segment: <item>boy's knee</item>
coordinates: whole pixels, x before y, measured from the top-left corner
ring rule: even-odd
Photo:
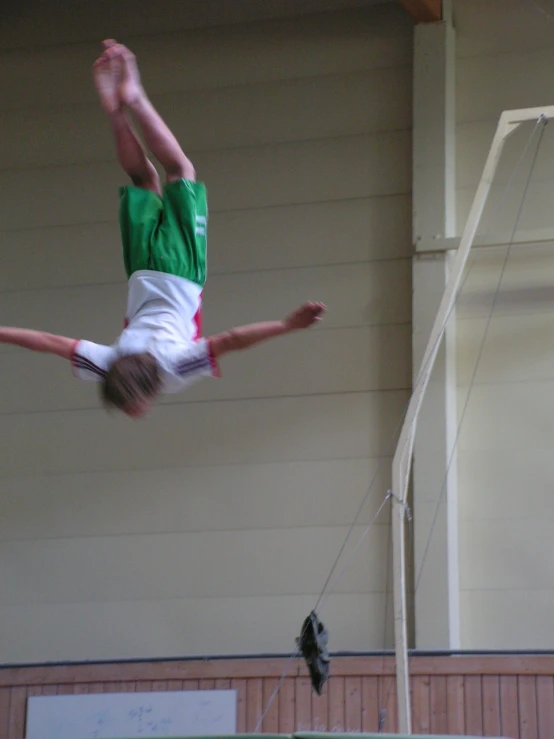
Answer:
[[[191,162],[185,156],[185,158],[166,170],[167,181],[170,182],[185,179],[183,180],[196,181],[196,174],[195,169]]]
[[[159,178],[157,174],[150,174],[147,176],[135,176],[131,175],[131,180],[134,186],[142,189],[149,190],[154,192],[161,193],[161,187]]]
[[[154,165],[148,160],[145,167],[144,167],[139,170],[127,170],[133,184],[137,187],[160,193],[161,189],[160,181],[158,173]]]

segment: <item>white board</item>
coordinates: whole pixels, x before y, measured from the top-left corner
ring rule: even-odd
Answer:
[[[33,696],[28,699],[26,739],[132,739],[144,737],[165,737],[236,734],[237,695],[235,690],[181,691],[50,696]]]

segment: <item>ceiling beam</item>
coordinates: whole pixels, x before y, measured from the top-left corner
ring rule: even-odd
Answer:
[[[411,14],[416,23],[437,22],[442,20],[442,0],[399,0],[400,4]]]

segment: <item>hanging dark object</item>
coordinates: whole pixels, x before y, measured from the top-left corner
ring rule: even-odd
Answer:
[[[315,612],[313,610],[303,623],[301,634],[296,640],[299,649],[307,664],[311,679],[312,685],[317,694],[321,695],[323,686],[329,675],[329,667],[330,659],[327,647],[329,636],[327,630],[319,620]]]

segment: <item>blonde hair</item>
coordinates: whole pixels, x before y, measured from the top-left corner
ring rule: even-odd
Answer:
[[[149,353],[141,353],[122,356],[113,363],[102,383],[100,391],[102,401],[105,407],[126,411],[138,402],[151,399],[160,391],[161,381],[159,366],[153,355]]]

